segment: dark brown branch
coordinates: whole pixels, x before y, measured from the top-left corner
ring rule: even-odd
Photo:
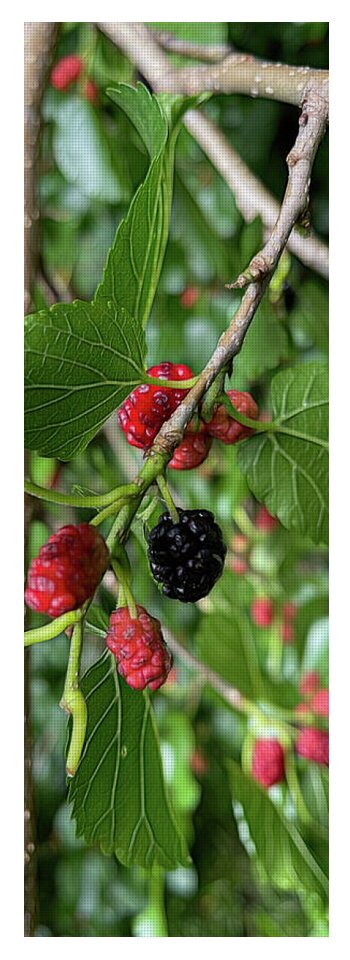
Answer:
[[[25,23],[24,40],[24,163],[25,172],[24,193],[24,309],[27,314],[32,306],[32,291],[37,255],[37,230],[39,214],[36,197],[35,182],[35,164],[38,152],[40,129],[40,106],[49,64],[52,57],[57,34],[58,24],[52,23],[35,22]],[[24,935],[30,937],[35,935],[36,915],[36,845],[31,758],[32,754],[31,744],[29,678],[30,652],[28,648],[25,652],[24,675],[24,858],[25,863],[24,892]],[[32,511],[32,498],[25,496],[24,530],[25,550]]]

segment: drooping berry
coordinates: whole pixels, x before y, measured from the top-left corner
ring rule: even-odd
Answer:
[[[310,708],[313,712],[319,716],[328,717],[329,715],[329,689],[319,689],[314,695],[311,701]]]
[[[69,54],[59,59],[51,71],[50,80],[51,85],[57,90],[62,91],[67,89],[71,84],[77,80],[81,72],[83,65],[82,58],[74,54]]]
[[[190,309],[194,306],[198,299],[200,294],[198,288],[194,286],[189,286],[183,291],[180,297],[180,301],[182,306],[186,309]]]
[[[283,604],[282,615],[284,620],[289,621],[293,620],[297,613],[297,608],[296,604],[290,601]]]
[[[39,554],[31,563],[28,573],[25,600],[30,609],[56,617],[68,611],[80,607],[94,592],[109,563],[109,553],[104,540],[96,528],[88,524],[84,523],[77,526],[69,525],[61,528],[49,538],[48,542],[40,548]]]
[[[194,469],[199,466],[207,457],[212,444],[212,439],[206,432],[205,427],[201,424],[197,430],[189,424],[186,430],[182,441],[175,450],[173,456],[168,465],[171,469],[184,470]]]
[[[296,751],[300,756],[320,764],[329,765],[329,733],[312,727],[307,727],[300,731],[296,744]]]
[[[275,739],[260,739],[255,742],[253,751],[252,764],[252,775],[263,787],[268,788],[284,779],[285,772],[284,761],[284,751],[280,743]]]
[[[235,574],[240,575],[244,575],[248,570],[248,565],[245,559],[241,557],[237,556],[233,556],[229,563],[229,567]]]
[[[294,642],[295,637],[293,625],[285,621],[282,625],[282,629],[281,634],[283,643],[287,645]]]
[[[93,80],[89,79],[85,82],[84,91],[84,96],[94,105],[98,104],[98,99],[99,93],[98,89]]]
[[[265,628],[270,626],[273,620],[274,612],[274,606],[272,600],[267,597],[256,598],[252,603],[250,611],[253,622],[259,627]]]
[[[120,426],[129,444],[142,449],[148,449],[152,444],[163,423],[167,421],[188,392],[188,389],[165,388],[155,385],[143,384],[133,390],[123,403],[118,412],[118,418]],[[146,370],[150,376],[168,380],[187,380],[193,378],[193,372],[188,366],[181,364],[174,364],[167,361]]]
[[[302,676],[300,680],[299,687],[300,694],[306,699],[312,696],[319,689],[320,683],[320,679],[319,675],[317,671],[309,671]]]
[[[223,571],[226,549],[219,526],[215,522],[213,514],[206,510],[178,510],[179,522],[175,523],[168,512],[164,513],[148,536],[148,555],[153,576],[163,585],[163,593],[170,598],[186,602],[194,602],[208,594]]]
[[[216,410],[210,422],[206,424],[206,429],[210,436],[217,439],[226,444],[233,444],[249,436],[253,433],[252,429],[244,426],[233,418],[228,412],[222,403]],[[242,392],[235,390],[229,390],[227,395],[237,410],[246,416],[252,419],[257,419],[259,415],[259,410],[257,405],[249,393]]]
[[[262,531],[267,532],[272,532],[279,524],[278,519],[270,514],[263,504],[258,510],[255,522],[257,528]]]
[[[201,778],[205,775],[208,770],[208,760],[207,758],[201,749],[197,747],[194,751],[191,757],[191,768],[196,777]]]
[[[153,691],[157,689],[165,683],[172,666],[172,656],[166,645],[162,635],[160,621],[154,618],[141,606],[137,605],[137,619],[132,619],[128,607],[122,607],[111,613],[109,631],[106,638],[107,645],[115,657],[119,673],[130,687],[136,690],[142,690],[148,688]]]
[[[234,552],[239,554],[246,553],[249,547],[249,541],[247,536],[240,533],[235,533],[232,539],[231,547]]]

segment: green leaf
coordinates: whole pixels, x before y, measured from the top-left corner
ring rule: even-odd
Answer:
[[[116,203],[126,199],[125,186],[121,183],[113,166],[110,149],[97,113],[87,100],[75,94],[70,94],[58,97],[53,94],[46,99],[45,118],[54,121],[53,140],[53,151],[57,167],[68,182],[75,185],[79,183],[79,190],[89,198]]]
[[[328,890],[327,878],[293,822],[284,818],[280,809],[273,804],[268,795],[255,781],[243,773],[239,765],[230,760],[227,764],[231,781],[233,802],[242,806],[244,818],[249,828],[250,837],[254,844],[257,858],[271,882],[276,886],[285,890],[300,891],[301,886],[310,891],[319,893],[324,897]]]
[[[248,331],[241,351],[234,362],[234,387],[240,389],[245,388],[257,380],[268,371],[278,367],[283,359],[288,358],[289,352],[288,337],[284,326],[277,318],[271,305],[267,300],[263,300]]]
[[[70,304],[57,304],[50,310],[41,311],[28,317],[25,323],[25,383],[26,395],[25,443],[27,447],[45,456],[56,456],[66,461],[83,450],[104,422],[138,383],[143,381],[144,336],[141,328],[122,307],[105,303],[97,305],[76,301]]]
[[[151,159],[151,163],[146,177],[134,196],[125,219],[119,224],[114,243],[109,253],[103,277],[95,295],[95,303],[110,301],[123,305],[136,320],[144,327],[148,321],[162,266],[168,237],[172,196],[175,143],[182,114],[191,106],[201,101],[202,97],[181,98],[164,95],[159,99],[150,96],[141,83],[135,88],[122,84],[109,92],[109,96],[126,112],[143,138]]]
[[[122,83],[115,88],[108,88],[106,92],[112,101],[125,112],[129,119],[133,123],[146,147],[151,160],[158,156],[165,146],[168,134],[168,126],[166,117],[156,96],[152,96],[144,85],[139,82],[135,87]]]
[[[246,477],[250,488],[258,500],[263,502],[271,513],[278,518],[285,527],[309,536],[314,543],[326,543],[328,532],[328,457],[327,444],[328,422],[328,373],[326,363],[312,362],[298,365],[288,370],[280,372],[273,380],[271,390],[272,418],[278,425],[276,431],[261,433],[242,443],[238,452],[239,465]]]
[[[233,607],[233,596],[230,602],[223,602],[215,606],[215,611],[202,617],[196,636],[197,651],[202,660],[231,685],[238,688],[245,697],[252,698],[262,693],[262,681],[251,631],[242,617]],[[236,598],[239,602],[239,593]]]
[[[83,836],[88,843],[98,842],[103,852],[108,855],[114,854],[126,867],[135,864],[147,868],[158,865],[173,870],[179,863],[187,866],[190,862],[184,839],[179,832],[169,802],[164,782],[157,730],[153,712],[148,694],[132,691],[118,675],[114,657],[106,650],[101,658],[87,671],[80,684],[87,704],[88,720],[85,745],[77,773],[70,784],[68,799],[73,805],[72,815],[77,822],[77,836]]]
[[[296,304],[289,316],[288,322],[296,343],[303,347],[313,346],[323,353],[328,355],[328,293],[321,281],[309,280],[300,286],[297,292]]]

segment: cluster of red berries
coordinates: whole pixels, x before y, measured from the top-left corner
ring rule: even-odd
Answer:
[[[252,777],[266,789],[285,780],[285,752],[279,741],[275,739],[257,739],[254,744],[251,769]],[[295,744],[295,750],[297,755],[312,762],[327,766],[329,765],[329,736],[328,732],[312,727],[304,727],[299,732]]]
[[[40,550],[38,556],[32,560],[28,573],[25,595],[27,606],[36,611],[57,617],[66,612],[79,608],[84,602],[92,597],[109,564],[109,552],[104,540],[96,528],[88,524],[81,524],[77,526],[70,525],[59,529]],[[111,616],[106,642],[116,659],[119,673],[133,689],[142,690],[147,687],[154,691],[165,682],[172,665],[172,658],[163,638],[159,621],[149,615],[141,606],[136,606],[137,617],[133,619],[127,607],[118,608]]]
[[[51,85],[58,91],[63,92],[68,90],[78,79],[84,71],[84,62],[82,58],[75,54],[69,54],[60,58],[51,71],[50,80]],[[85,82],[83,88],[83,94],[91,103],[95,105],[98,99],[98,90],[94,82],[88,78]]]
[[[164,422],[169,419],[189,390],[143,384],[135,389],[123,403],[118,413],[119,424],[129,444],[145,450],[150,447]],[[192,469],[199,466],[206,459],[214,437],[226,444],[233,444],[249,436],[253,431],[239,423],[229,414],[223,405],[219,405],[214,412],[209,424],[200,419],[198,427],[194,421],[188,425],[182,441],[177,448],[169,464],[172,469]],[[192,370],[186,365],[163,362],[146,370],[148,375],[162,379],[177,381],[189,380],[194,376]],[[226,393],[234,406],[243,414],[253,419],[258,419],[259,411],[257,405],[249,393],[232,390]]]
[[[255,598],[251,605],[250,613],[253,623],[260,628],[266,628],[270,627],[277,617],[282,640],[286,645],[294,641],[294,630],[292,622],[296,615],[297,611],[297,607],[294,603],[290,601],[283,604],[282,609],[278,610],[277,606],[270,597],[265,596]]]
[[[310,671],[303,675],[300,682],[299,690],[304,702],[299,703],[294,711],[299,715],[311,712],[317,716],[329,718],[329,689],[321,687],[319,674],[315,671]]]

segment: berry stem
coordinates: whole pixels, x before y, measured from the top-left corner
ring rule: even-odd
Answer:
[[[26,631],[24,635],[24,645],[27,646],[55,638],[69,627],[78,623],[81,621],[86,611],[86,605],[80,609],[70,611],[64,614],[50,622],[38,628]]]
[[[118,500],[106,507],[98,513],[95,517],[90,520],[90,525],[95,526],[95,527],[99,525],[108,517],[119,512],[128,502],[127,497],[122,499]]]
[[[187,390],[191,389],[197,382],[199,378],[197,375],[187,380],[167,380],[163,378],[152,377],[145,373],[143,382],[151,385],[160,386],[165,389],[170,388],[176,389]]]
[[[169,513],[174,522],[175,523],[179,523],[179,515],[173,500],[164,474],[159,474],[157,477],[157,484],[159,488],[160,492],[165,503],[168,508]]]
[[[138,618],[135,600],[132,593],[130,585],[130,573],[120,561],[112,557],[111,564],[120,586],[120,591],[118,601],[118,607],[126,605],[124,604],[124,597],[127,604],[131,619],[135,620]]]
[[[107,505],[115,502],[122,498],[135,496],[139,491],[139,486],[135,483],[120,486],[103,494],[82,496],[75,494],[66,494],[62,492],[42,487],[25,479],[24,486],[25,492],[39,499],[43,499],[49,502],[57,503],[69,506],[75,506],[83,508],[99,507]]]
[[[246,416],[234,407],[229,397],[225,394],[222,394],[217,397],[217,402],[225,407],[231,417],[243,425],[250,427],[256,432],[271,431],[276,425],[272,422],[266,422],[252,419]]]
[[[77,770],[84,744],[87,722],[87,709],[85,701],[79,686],[79,667],[83,635],[83,624],[82,620],[74,626],[71,640],[69,657],[63,694],[60,706],[72,715],[72,729],[66,765],[68,776],[73,777]]]
[[[294,801],[296,812],[299,819],[302,823],[309,825],[312,821],[311,815],[306,805],[302,794],[298,777],[295,765],[294,757],[290,751],[287,751],[285,758],[285,771],[286,781],[291,795]]]

